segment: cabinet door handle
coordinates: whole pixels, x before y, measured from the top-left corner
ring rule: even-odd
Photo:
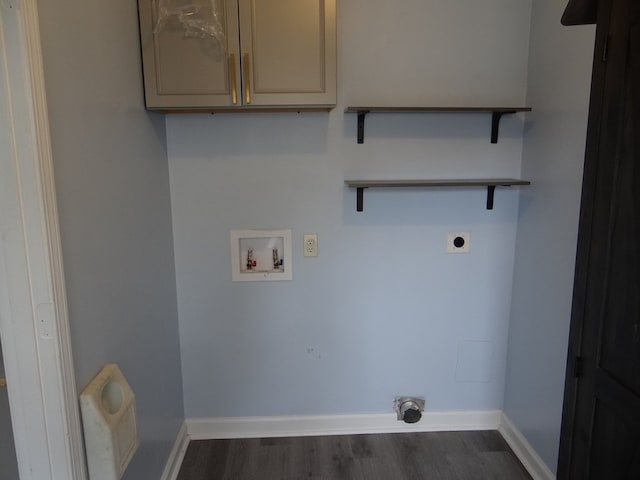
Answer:
[[[232,90],[231,89],[232,104],[235,105],[237,104],[237,87],[236,66],[236,62],[235,53],[229,53],[229,66],[231,78]]]
[[[244,53],[243,60],[244,73],[245,89],[245,103],[250,105],[251,101],[251,95],[250,72],[250,66],[249,64],[250,60],[249,53]]]

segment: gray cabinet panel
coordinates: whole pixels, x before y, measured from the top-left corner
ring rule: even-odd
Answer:
[[[240,79],[238,33],[237,6],[235,0],[220,1],[221,9],[219,18],[224,30],[222,41],[208,35],[201,37],[187,36],[182,24],[176,16],[171,16],[160,29],[156,29],[158,17],[157,1],[140,0],[141,47],[143,56],[146,104],[148,108],[155,108],[219,106],[232,106],[233,75],[230,69],[235,69],[235,78]],[[237,80],[236,89],[240,88]]]
[[[157,32],[158,9],[156,0],[139,0],[141,36],[147,108],[164,110],[183,109],[225,110],[278,107],[319,107],[336,105],[336,0],[224,0],[219,3],[221,10],[217,15],[224,29],[224,37],[221,42],[209,36],[199,37],[186,36],[182,25],[177,16],[172,16]],[[200,11],[198,15],[206,21],[214,19],[212,13]]]

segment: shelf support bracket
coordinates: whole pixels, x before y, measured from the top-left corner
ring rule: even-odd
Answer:
[[[499,127],[500,122],[503,112],[492,111],[492,115],[491,138],[491,143],[495,145],[498,141]]]
[[[357,113],[357,144],[364,144],[364,133],[365,117],[369,110],[359,110]]]
[[[358,187],[356,190],[356,208],[357,212],[362,212],[363,210],[363,201],[364,187]]]
[[[496,186],[494,185],[490,185],[488,186],[487,187],[487,199],[486,208],[487,210],[491,210],[493,209],[494,199],[494,195]]]
[[[491,138],[491,143],[494,144],[498,143],[499,127],[502,116],[506,114],[511,114],[516,112],[512,111],[492,111],[492,115]]]

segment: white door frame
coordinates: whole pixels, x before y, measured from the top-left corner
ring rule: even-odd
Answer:
[[[86,470],[72,357],[54,182],[36,0],[0,0],[0,330],[20,480],[86,480]]]

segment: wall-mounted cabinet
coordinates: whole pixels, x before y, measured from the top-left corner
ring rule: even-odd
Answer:
[[[153,110],[236,111],[253,109],[328,110],[336,104],[336,0],[271,0],[267,2],[252,0],[219,0],[216,18],[224,34],[218,38],[208,35],[202,37],[185,35],[184,26],[178,15],[169,16],[161,28],[157,28],[160,11],[157,0],[139,0],[140,28],[144,74],[146,107]],[[206,12],[212,20],[211,12]]]

